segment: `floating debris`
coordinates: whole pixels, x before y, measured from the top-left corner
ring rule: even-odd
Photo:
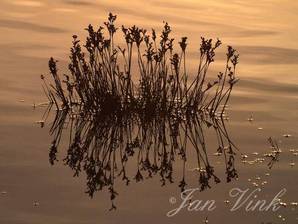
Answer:
[[[224,117],[225,122],[226,121],[229,121],[231,119],[228,117]]]
[[[65,109],[61,108],[55,108],[55,111],[63,111]]]
[[[199,168],[193,168],[188,170],[194,172],[195,171],[199,171]]]
[[[38,124],[40,124],[41,128],[45,127],[44,126],[45,121],[44,120],[40,120],[35,122]]]
[[[263,128],[262,127],[258,127],[257,130],[263,130]]]
[[[298,206],[298,202],[291,202],[290,205],[293,206]]]
[[[26,101],[22,99],[20,99],[19,102],[23,102],[22,103]]]
[[[206,224],[210,221],[208,221],[208,217],[206,217],[204,221],[205,224]]]
[[[260,154],[257,152],[253,152],[252,155],[256,155],[256,156]]]
[[[291,162],[290,165],[291,167],[295,166],[295,162]]]
[[[229,204],[231,202],[229,200],[225,200],[224,202],[225,204]]]
[[[244,159],[248,158],[248,155],[244,154],[241,155],[242,159]]]
[[[206,173],[206,170],[202,168],[198,170],[200,171],[198,172],[202,173]]]
[[[231,106],[228,104],[220,104],[219,107],[223,108],[227,108]]]
[[[2,196],[3,195],[6,195],[7,193],[7,191],[1,191]]]
[[[265,159],[263,158],[256,158],[255,161],[261,163],[265,161]]]
[[[197,167],[198,168],[189,169],[189,171],[193,171],[191,172],[197,171],[201,173],[205,173],[207,171],[205,169]]]
[[[221,156],[223,154],[221,152],[217,152],[212,155],[216,156]]]
[[[283,137],[288,138],[293,136],[290,134],[284,134]]]
[[[277,149],[272,151],[274,153],[282,153],[282,150],[281,149]]]
[[[274,154],[272,153],[266,153],[262,155],[265,157],[269,157],[267,158],[274,157]]]
[[[251,184],[255,187],[258,187],[260,185],[258,184],[255,182],[254,182]]]
[[[76,114],[71,114],[70,117],[70,119],[74,119],[78,118],[78,115]]]
[[[258,176],[254,179],[259,180],[260,180],[262,179]]]
[[[248,161],[246,162],[250,165],[254,165],[256,162],[256,160],[252,160],[254,161]]]
[[[253,115],[250,115],[250,116],[247,120],[250,122],[254,121]]]
[[[45,107],[49,105],[51,103],[49,102],[43,102],[38,104],[35,106],[41,107]]]
[[[36,201],[34,201],[33,204],[34,207],[36,207],[40,205],[40,203]]]
[[[265,173],[265,176],[270,176],[270,173]]]
[[[269,182],[266,181],[264,181],[260,184],[263,186]]]

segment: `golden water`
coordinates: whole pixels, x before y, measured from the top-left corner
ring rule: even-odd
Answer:
[[[296,223],[297,211],[285,210],[275,213],[232,213],[220,208],[214,213],[195,213],[184,212],[173,218],[168,218],[164,215],[174,206],[168,203],[169,196],[178,196],[177,184],[164,188],[159,187],[158,180],[152,180],[119,189],[118,211],[108,213],[109,199],[106,192],[98,193],[92,201],[84,193],[84,178],[74,179],[68,168],[61,165],[50,167],[48,163],[48,148],[50,141],[47,129],[39,129],[34,122],[40,118],[43,109],[33,110],[32,104],[46,101],[40,85],[40,74],[47,74],[47,60],[51,55],[59,60],[63,70],[67,64],[67,56],[71,42],[71,35],[76,34],[83,38],[85,34],[84,29],[88,24],[101,25],[110,11],[118,15],[117,25],[137,25],[148,29],[152,28],[161,29],[163,20],[169,22],[173,29],[174,37],[188,36],[188,51],[190,72],[195,66],[201,36],[212,38],[220,38],[225,46],[230,45],[238,49],[240,56],[238,75],[241,80],[233,95],[230,107],[230,132],[240,149],[249,154],[256,151],[263,152],[268,150],[267,138],[272,135],[278,140],[286,153],[291,148],[298,147],[297,129],[298,93],[298,13],[298,2],[286,0],[232,0],[228,1],[220,0],[174,0],[170,1],[152,0],[109,1],[59,0],[48,1],[18,0],[1,0],[0,5],[0,155],[0,190],[8,193],[0,196],[0,223],[172,223],[202,223],[207,214],[211,223],[227,222],[234,223],[258,223],[270,221],[280,223],[279,213],[290,219],[289,223]],[[297,158],[285,153],[282,159],[272,173],[267,189],[269,198],[285,186],[288,190],[287,197],[289,201],[297,199],[297,166],[290,167],[289,162],[297,162]],[[221,184],[202,194],[204,198],[216,199],[219,203],[226,199],[228,190],[233,186],[251,186],[246,180],[268,172],[265,164],[258,166],[243,167],[239,181],[231,185]],[[255,121],[251,124],[246,120],[252,113]],[[214,63],[218,65],[224,64],[220,56]],[[291,138],[285,139],[282,135],[286,133],[293,134]],[[34,201],[40,201],[38,208],[33,206]]]

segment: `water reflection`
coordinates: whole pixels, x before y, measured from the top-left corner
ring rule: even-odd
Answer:
[[[174,161],[182,162],[183,175],[179,182],[179,186],[183,192],[186,186],[186,164],[190,158],[195,160],[198,183],[201,191],[211,187],[211,182],[219,183],[220,179],[217,175],[208,155],[207,144],[204,132],[206,128],[211,129],[216,138],[217,149],[216,156],[223,156],[227,183],[238,176],[234,164],[236,147],[230,139],[223,120],[228,118],[225,112],[233,87],[237,83],[236,68],[239,56],[232,47],[228,46],[226,56],[226,64],[224,72],[219,73],[215,81],[208,81],[208,68],[214,61],[215,51],[221,44],[220,39],[213,43],[212,39],[201,38],[197,76],[193,80],[189,80],[185,62],[185,55],[187,44],[187,37],[182,37],[179,43],[181,53],[174,53],[174,39],[170,36],[171,28],[166,22],[159,38],[154,29],[151,33],[135,26],[127,28],[122,26],[126,47],[116,47],[117,43],[114,38],[117,28],[114,24],[116,16],[110,13],[104,27],[100,27],[96,32],[91,24],[87,29],[89,35],[83,47],[88,51],[85,55],[77,35],[73,35],[73,46],[71,50],[69,69],[71,74],[61,79],[54,58],[49,59],[49,67],[53,82],[48,84],[44,75],[41,76],[45,93],[51,104],[56,106],[57,113],[50,132],[54,137],[49,155],[51,165],[57,160],[58,147],[66,128],[69,133],[69,145],[63,162],[71,168],[77,177],[83,171],[87,177],[87,193],[92,197],[97,190],[108,189],[112,203],[112,209],[116,208],[114,202],[117,195],[115,184],[116,178],[121,178],[127,186],[132,180],[140,182],[158,175],[162,186],[174,182]],[[132,56],[135,50],[137,54],[138,70],[132,73],[131,68],[134,60]],[[131,177],[128,166],[131,161],[135,162],[134,173]],[[139,83],[134,82],[133,76],[139,77]],[[124,65],[119,58],[123,56]],[[52,109],[50,106],[46,114]],[[108,31],[106,36],[104,31]]]
[[[124,24],[132,24],[136,22],[144,27],[159,26],[163,20],[169,21],[177,30],[177,35],[188,35],[191,43],[190,50],[197,50],[200,34],[212,37],[221,37],[224,42],[239,46],[242,59],[240,69],[241,81],[233,97],[233,118],[231,127],[241,131],[237,132],[237,141],[242,149],[248,148],[248,156],[252,150],[262,152],[267,135],[279,135],[289,131],[295,136],[297,129],[293,121],[297,119],[296,89],[294,85],[297,81],[294,51],[287,55],[282,51],[270,47],[297,49],[295,37],[297,33],[297,2],[267,1],[233,1],[228,4],[223,1],[172,1],[160,5],[161,1],[98,1],[93,5],[83,7],[61,3],[66,1],[58,0],[45,3],[48,7],[34,8],[11,5],[14,1],[1,1],[1,27],[2,66],[1,85],[3,93],[1,97],[2,107],[1,141],[3,150],[1,150],[2,177],[3,188],[9,192],[15,192],[11,199],[12,206],[2,203],[3,219],[7,223],[22,220],[33,223],[51,217],[53,223],[66,222],[65,219],[91,223],[99,217],[102,222],[117,222],[124,219],[132,223],[142,220],[147,209],[128,205],[125,215],[112,217],[102,214],[101,203],[87,203],[74,192],[75,186],[68,187],[70,183],[60,171],[53,179],[53,170],[49,170],[43,162],[44,154],[39,150],[45,140],[43,133],[32,128],[32,121],[38,120],[40,115],[31,111],[31,103],[44,101],[44,97],[40,92],[40,83],[36,76],[45,71],[46,57],[52,55],[59,56],[60,64],[68,50],[69,36],[81,29],[88,23],[98,24],[110,9],[120,14]],[[288,178],[293,176],[297,167],[297,151],[293,151],[290,157],[296,164],[293,170],[287,162],[284,166],[284,172],[272,170],[272,187],[280,187],[275,183],[287,183],[291,199],[295,192],[296,178]],[[41,204],[47,204],[46,212],[37,213],[28,211],[20,212],[19,208],[27,208],[29,202],[37,197]],[[146,208],[155,205],[147,222],[153,222],[161,211],[159,203],[151,202]],[[253,126],[246,126],[245,119],[254,111],[255,121]],[[251,170],[240,175],[252,177],[255,165],[260,163],[246,166]],[[283,139],[292,143],[290,147],[297,147],[297,138]],[[231,219],[231,223],[243,220],[243,213]],[[253,222],[258,219],[256,215],[246,216],[248,221]],[[59,8],[74,11],[74,13],[62,13]],[[256,127],[263,126],[263,131],[250,131]],[[128,9],[143,8],[142,12],[138,11],[128,11]],[[287,153],[287,146],[283,145],[283,155]],[[274,221],[269,213],[266,221]],[[213,221],[225,219],[223,214]],[[184,221],[195,217],[185,215]],[[207,20],[215,25],[203,25]],[[160,198],[163,191],[159,191],[155,193]],[[24,109],[25,104],[30,106],[30,111]],[[26,103],[19,103],[20,98],[24,99]],[[191,18],[199,22],[189,23]],[[216,198],[223,201],[222,194]],[[26,24],[14,23],[23,20]],[[88,220],[82,213],[88,213]],[[15,197],[20,194],[26,198]],[[59,30],[51,30],[52,26]],[[170,220],[162,220],[163,224]],[[227,27],[232,22],[233,26]],[[57,181],[62,183],[57,186]],[[182,16],[186,20],[180,20]],[[19,142],[23,142],[21,148]],[[208,150],[212,149],[208,144]],[[18,182],[14,179],[18,176]],[[33,26],[38,25],[46,28]]]
[[[144,117],[131,114],[120,116],[109,115],[101,116],[87,116],[81,113],[76,114],[67,110],[58,110],[51,128],[51,132],[53,139],[49,155],[50,163],[53,164],[57,159],[58,147],[64,132],[69,133],[69,143],[66,155],[62,161],[74,171],[74,176],[78,176],[83,171],[87,177],[87,193],[92,197],[96,191],[107,188],[110,193],[110,198],[113,202],[117,194],[115,184],[116,178],[120,178],[127,185],[132,181],[140,182],[155,176],[159,176],[161,184],[173,183],[174,162],[182,163],[183,170],[183,174],[179,184],[182,192],[186,186],[186,164],[188,160],[188,155],[192,153],[196,155],[196,168],[199,187],[202,191],[211,187],[212,182],[219,183],[220,179],[216,174],[214,166],[210,161],[205,138],[204,129],[207,128],[211,129],[217,137],[217,151],[216,155],[222,157],[225,163],[226,182],[228,182],[238,177],[236,168],[234,164],[236,147],[231,140],[226,129],[223,117],[211,117],[203,113],[199,114],[194,114],[187,117],[182,117],[177,114],[170,117],[161,115],[162,114]],[[128,175],[127,166],[130,160],[137,161],[134,170],[135,174],[132,176]],[[115,208],[114,202],[112,208]]]

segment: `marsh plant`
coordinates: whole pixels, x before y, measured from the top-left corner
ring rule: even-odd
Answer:
[[[219,73],[212,82],[207,76],[209,66],[214,62],[215,52],[221,45],[220,40],[214,41],[210,39],[201,38],[201,45],[199,51],[199,60],[197,73],[190,79],[186,67],[186,60],[187,38],[183,37],[178,44],[180,49],[177,53],[174,49],[174,39],[170,37],[171,27],[165,22],[159,38],[154,30],[148,31],[135,26],[129,27],[121,27],[124,43],[117,45],[115,36],[119,29],[115,25],[116,15],[109,13],[108,22],[96,29],[90,24],[87,29],[88,35],[84,44],[74,35],[70,55],[69,74],[64,74],[63,80],[58,73],[57,62],[53,57],[49,61],[49,67],[52,79],[50,83],[42,76],[44,90],[50,102],[50,108],[55,105],[57,113],[50,132],[54,137],[50,151],[50,163],[54,164],[57,159],[58,146],[61,140],[65,127],[69,128],[69,145],[66,156],[63,161],[74,170],[74,174],[78,175],[83,170],[87,175],[87,193],[92,197],[95,191],[108,188],[113,202],[117,194],[114,185],[116,177],[120,177],[128,185],[132,179],[137,182],[158,175],[162,185],[173,182],[173,163],[178,157],[183,163],[183,174],[179,184],[182,191],[187,184],[185,174],[188,147],[192,147],[195,151],[197,164],[198,180],[201,191],[210,187],[210,179],[219,184],[220,180],[215,174],[214,167],[209,163],[204,133],[204,127],[213,128],[218,144],[216,153],[224,157],[227,178],[228,182],[237,177],[237,172],[234,165],[235,146],[230,139],[224,124],[225,110],[233,88],[238,80],[235,75],[239,56],[233,48],[228,46],[224,71]],[[136,172],[131,179],[126,170],[126,165],[132,156],[136,162]],[[111,208],[115,208],[114,202]]]
[[[126,46],[122,48],[115,43],[115,36],[118,29],[115,25],[116,16],[110,14],[107,22],[104,23],[105,27],[100,26],[96,31],[91,24],[87,27],[88,36],[85,43],[82,47],[77,36],[73,34],[73,44],[70,55],[69,75],[64,74],[64,80],[59,76],[55,59],[51,58],[48,63],[54,83],[49,86],[45,81],[44,85],[48,99],[60,109],[71,109],[79,105],[80,111],[92,116],[97,115],[103,116],[112,114],[116,116],[135,113],[141,116],[161,114],[188,116],[194,113],[205,111],[213,116],[220,108],[222,113],[228,101],[233,87],[238,80],[235,75],[238,56],[233,48],[229,46],[226,55],[226,64],[224,72],[220,72],[213,82],[207,82],[208,67],[214,62],[215,52],[221,45],[220,39],[215,42],[211,39],[201,38],[201,44],[199,52],[200,58],[197,74],[190,81],[186,69],[186,58],[187,38],[183,37],[179,42],[180,52],[174,54],[174,39],[170,37],[171,28],[166,22],[159,38],[154,30],[150,31],[133,26],[128,28],[121,26]],[[136,55],[137,69],[132,72],[133,55]]]

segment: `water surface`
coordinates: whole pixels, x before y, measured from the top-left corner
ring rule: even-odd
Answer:
[[[298,4],[294,1],[265,0],[261,1],[248,1],[235,0],[227,2],[222,0],[206,1],[180,1],[176,0],[169,2],[156,0],[138,1],[85,1],[57,0],[53,1],[3,0],[0,4],[0,63],[1,67],[0,80],[1,91],[0,98],[0,170],[0,190],[8,193],[0,195],[0,223],[136,223],[177,223],[184,222],[189,223],[202,222],[208,214],[210,224],[222,221],[233,223],[255,223],[268,222],[279,223],[283,221],[277,215],[285,216],[291,224],[297,222],[297,210],[285,209],[275,213],[246,213],[242,211],[232,214],[228,212],[223,201],[227,199],[229,190],[234,186],[253,187],[248,180],[259,176],[269,182],[264,191],[264,196],[272,197],[285,186],[288,191],[285,201],[297,200],[297,166],[290,167],[289,162],[297,162],[297,158],[288,149],[297,148],[298,75],[297,77],[298,45],[297,40]],[[40,74],[47,74],[48,57],[53,56],[58,59],[61,71],[65,71],[67,67],[68,53],[71,43],[71,35],[76,34],[80,37],[85,38],[84,28],[90,23],[95,25],[102,24],[110,11],[118,15],[117,25],[137,25],[148,29],[152,27],[160,30],[164,21],[169,22],[173,29],[173,37],[187,36],[189,44],[188,51],[188,62],[190,74],[196,67],[200,37],[220,38],[225,45],[231,45],[239,51],[241,57],[238,72],[241,81],[235,89],[229,109],[230,120],[227,124],[230,134],[241,151],[253,158],[252,152],[264,153],[268,151],[267,137],[272,136],[278,140],[284,152],[279,163],[272,170],[268,171],[266,164],[252,165],[244,165],[238,160],[239,180],[230,184],[220,184],[198,195],[199,198],[216,199],[219,205],[216,212],[209,213],[199,212],[195,213],[183,212],[173,218],[166,217],[166,213],[174,206],[168,202],[171,196],[179,197],[177,183],[161,188],[158,178],[125,187],[119,184],[118,211],[108,212],[110,201],[107,192],[98,192],[92,201],[85,193],[85,178],[72,178],[72,172],[60,163],[53,167],[48,164],[48,151],[51,138],[48,134],[48,126],[41,130],[35,122],[40,119],[44,108],[33,109],[33,104],[46,101],[41,89]],[[217,71],[224,65],[223,49],[219,54],[212,70]],[[254,123],[246,121],[253,113]],[[293,137],[287,138],[282,136],[289,132]],[[39,206],[33,206],[34,201],[39,201]],[[210,146],[211,154],[216,150]],[[264,176],[269,171],[270,177]]]

